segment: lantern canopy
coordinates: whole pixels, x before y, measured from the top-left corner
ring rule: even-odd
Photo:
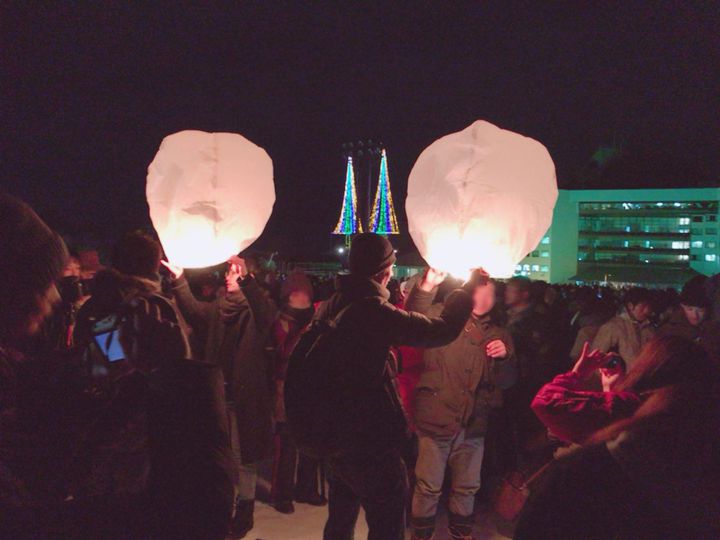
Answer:
[[[554,164],[546,148],[536,140],[500,128],[485,121],[477,121],[465,129],[443,137],[433,143],[421,153],[410,174],[406,207],[410,233],[421,254],[430,265],[460,277],[468,276],[472,269],[482,268],[494,277],[508,277],[513,274],[516,264],[535,248],[551,225],[554,206],[558,195]]]
[[[275,199],[272,161],[264,150],[239,134],[229,133],[210,133],[199,131],[184,131],[166,136],[148,170],[146,193],[151,219],[170,262],[186,268],[206,267],[221,263],[251,245],[262,233],[272,212]]]

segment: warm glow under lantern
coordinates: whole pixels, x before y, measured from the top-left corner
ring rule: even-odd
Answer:
[[[513,274],[516,264],[535,248],[551,225],[554,206],[558,195],[554,164],[546,148],[536,140],[502,129],[485,121],[478,121],[462,131],[448,135],[434,142],[422,152],[412,170],[409,178],[406,208],[410,233],[421,254],[430,265],[459,277],[467,277],[473,268],[482,268],[494,277],[508,277]]]
[[[210,133],[199,131],[183,131],[168,136],[163,140],[155,157],[148,169],[146,192],[151,218],[170,262],[186,268],[206,267],[221,263],[251,245],[262,233],[272,212],[275,199],[272,161],[264,150],[239,134],[229,133]]]

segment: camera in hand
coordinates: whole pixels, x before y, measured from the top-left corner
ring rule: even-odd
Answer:
[[[609,350],[608,354],[610,358],[604,367],[607,369],[613,369],[620,368],[626,371],[627,365],[625,361],[619,353],[616,347]]]

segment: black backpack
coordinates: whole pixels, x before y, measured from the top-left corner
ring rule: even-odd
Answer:
[[[369,380],[362,368],[373,355],[386,354],[387,349],[373,347],[364,336],[343,324],[348,312],[359,304],[355,303],[346,307],[332,320],[316,320],[304,332],[290,356],[284,390],[287,421],[293,439],[300,452],[311,457],[322,459],[357,450],[371,438],[385,445],[388,440],[404,440],[407,435],[407,421],[393,382],[394,373],[385,372],[382,380]]]

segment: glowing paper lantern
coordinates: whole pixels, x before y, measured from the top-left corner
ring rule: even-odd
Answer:
[[[410,174],[406,207],[410,233],[421,254],[430,265],[459,277],[467,277],[471,269],[482,268],[494,277],[508,277],[513,274],[516,264],[535,248],[551,225],[553,210],[558,195],[554,164],[546,148],[537,141],[500,128],[484,121],[478,121],[462,131],[448,135],[434,142],[421,153]]]
[[[265,151],[240,135],[231,133],[210,133],[199,131],[181,131],[165,138],[148,170],[146,193],[152,221],[170,261],[180,266],[190,268],[206,267],[221,263],[251,245],[262,233],[271,214],[275,199],[272,161]]]

